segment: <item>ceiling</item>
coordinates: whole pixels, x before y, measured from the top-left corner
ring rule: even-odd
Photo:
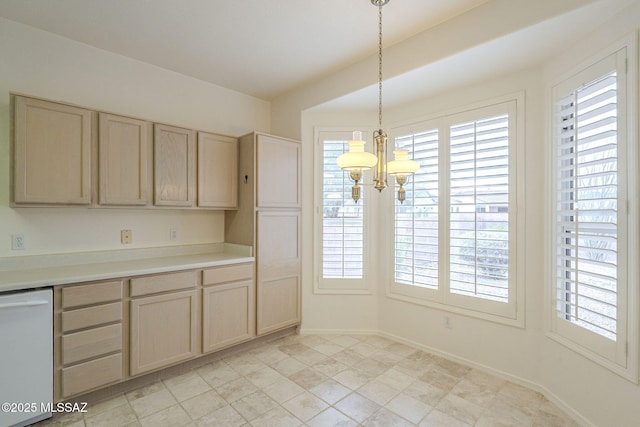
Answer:
[[[266,100],[271,100],[296,88],[345,68],[377,53],[378,9],[366,0],[62,0],[0,0],[0,16],[87,44]],[[487,2],[487,0],[391,0],[383,9],[385,46],[392,45]]]

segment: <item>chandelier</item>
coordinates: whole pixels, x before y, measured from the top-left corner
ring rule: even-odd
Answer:
[[[378,101],[378,129],[374,132],[375,154],[368,152],[364,148],[366,143],[362,138],[362,133],[358,131],[353,132],[353,139],[348,142],[349,150],[337,158],[337,164],[345,171],[349,172],[351,178],[354,182],[352,189],[352,198],[357,203],[360,198],[361,189],[359,182],[362,178],[362,172],[375,166],[373,181],[375,188],[381,192],[387,185],[387,175],[395,176],[396,182],[399,186],[397,198],[402,204],[405,199],[405,190],[403,186],[407,181],[407,177],[419,169],[418,163],[408,158],[408,150],[400,149],[394,151],[394,160],[387,163],[386,158],[387,134],[382,129],[382,7],[390,0],[371,0],[371,4],[378,7]]]

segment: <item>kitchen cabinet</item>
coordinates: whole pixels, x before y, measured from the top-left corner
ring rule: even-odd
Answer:
[[[238,139],[204,132],[198,132],[197,157],[197,206],[207,208],[230,209],[236,209],[238,189],[237,181],[238,171]]]
[[[188,271],[130,279],[130,293],[132,298],[130,302],[130,374],[134,376],[171,365],[194,357],[198,354],[197,337],[199,330],[199,316],[197,307],[198,297],[196,288],[197,282],[197,271]]]
[[[111,281],[60,287],[54,289],[54,377],[54,396],[56,401],[69,398],[123,380],[124,376],[123,353],[123,281]]]
[[[187,129],[160,124],[154,124],[154,133],[153,151],[154,159],[154,202],[155,206],[179,207],[194,207],[195,184],[194,165],[195,159],[194,144],[194,131]]]
[[[91,201],[91,153],[92,131],[92,111],[83,108],[20,96],[12,95],[14,129],[12,149],[12,202],[16,205],[89,205]]]
[[[299,324],[301,320],[300,309],[301,270],[300,165],[300,142],[259,133],[253,133],[240,138],[239,158],[239,188],[238,211],[225,211],[225,238],[226,242],[254,246],[256,262],[256,332],[258,336]]]
[[[255,287],[253,279],[254,263],[248,263],[233,266],[229,266],[207,269],[203,271],[202,310],[202,337],[203,353],[214,351],[249,340],[255,336]]]
[[[99,152],[98,158],[99,164],[99,204],[104,205],[145,206],[148,202],[148,166],[150,155],[150,141],[151,131],[149,122],[131,118],[104,113],[99,113],[99,138],[98,142]]]

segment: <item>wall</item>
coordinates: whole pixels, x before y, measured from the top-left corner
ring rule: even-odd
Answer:
[[[313,234],[313,208],[307,204],[312,202],[313,178],[306,176],[304,182],[305,196],[303,293],[304,303],[303,331],[376,330],[384,335],[425,348],[475,367],[489,371],[538,390],[585,425],[608,426],[637,426],[640,421],[640,386],[619,376],[548,338],[545,334],[545,288],[547,281],[544,270],[546,260],[544,210],[546,200],[544,167],[549,114],[548,93],[551,82],[586,59],[620,39],[637,31],[640,26],[640,2],[636,2],[624,11],[556,58],[547,59],[545,63],[493,79],[489,79],[467,87],[458,87],[411,104],[385,109],[387,127],[435,116],[440,112],[515,92],[525,91],[525,203],[522,207],[525,211],[525,328],[512,327],[397,300],[387,296],[381,261],[389,258],[391,253],[382,251],[372,264],[381,280],[371,284],[372,295],[345,298],[339,295],[314,295],[312,291],[313,246],[310,241]],[[313,127],[356,127],[376,122],[362,113],[308,109],[302,113],[301,130],[305,171],[313,166]],[[370,232],[368,244],[377,247],[388,247],[385,241]],[[377,207],[384,213],[390,208],[382,198]],[[452,329],[444,328],[444,315],[451,317]],[[634,114],[637,130],[640,119],[637,110]],[[376,305],[378,315],[370,317],[370,312]],[[640,304],[636,297],[632,303],[637,309]]]
[[[122,248],[118,230],[125,228],[133,229],[133,243],[125,248],[135,248],[219,242],[224,240],[224,216],[222,212],[165,210],[153,211],[126,209],[46,208],[9,208],[9,92],[16,92],[159,122],[235,136],[239,136],[254,130],[270,132],[270,103],[252,97],[131,59],[0,18],[0,143],[0,257]],[[11,236],[15,233],[25,234],[27,251],[11,251]],[[172,226],[178,230],[178,240],[169,241],[169,230]]]

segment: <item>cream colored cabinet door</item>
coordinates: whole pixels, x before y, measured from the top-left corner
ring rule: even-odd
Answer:
[[[301,146],[299,142],[266,135],[258,134],[256,143],[257,163],[257,207],[262,208],[299,208],[301,196],[300,182],[301,164]]]
[[[15,204],[41,204],[88,205],[91,201],[91,129],[92,115],[90,110],[19,96],[14,96],[14,112],[13,175],[13,195],[12,199]]]
[[[197,164],[198,168],[197,195],[197,207],[228,209],[235,209],[238,205],[238,186],[237,182],[238,170],[238,139],[202,132],[198,132]]]
[[[301,273],[300,262],[301,258],[300,251],[300,211],[259,211],[257,217],[257,334],[261,335],[300,323],[300,281]]]
[[[192,290],[139,298],[130,300],[130,374],[133,376],[174,364],[178,362],[192,358],[198,354],[197,345],[198,319],[196,290]]]
[[[194,206],[195,185],[194,164],[195,151],[194,132],[191,130],[159,124],[154,124],[154,204],[158,206],[189,207]]]
[[[210,352],[236,344],[251,339],[255,334],[255,314],[254,293],[255,289],[253,280],[245,280],[245,281],[216,285],[203,288],[203,353]]]
[[[99,204],[104,205],[146,205],[148,201],[148,166],[150,146],[149,122],[105,113],[99,113]]]

